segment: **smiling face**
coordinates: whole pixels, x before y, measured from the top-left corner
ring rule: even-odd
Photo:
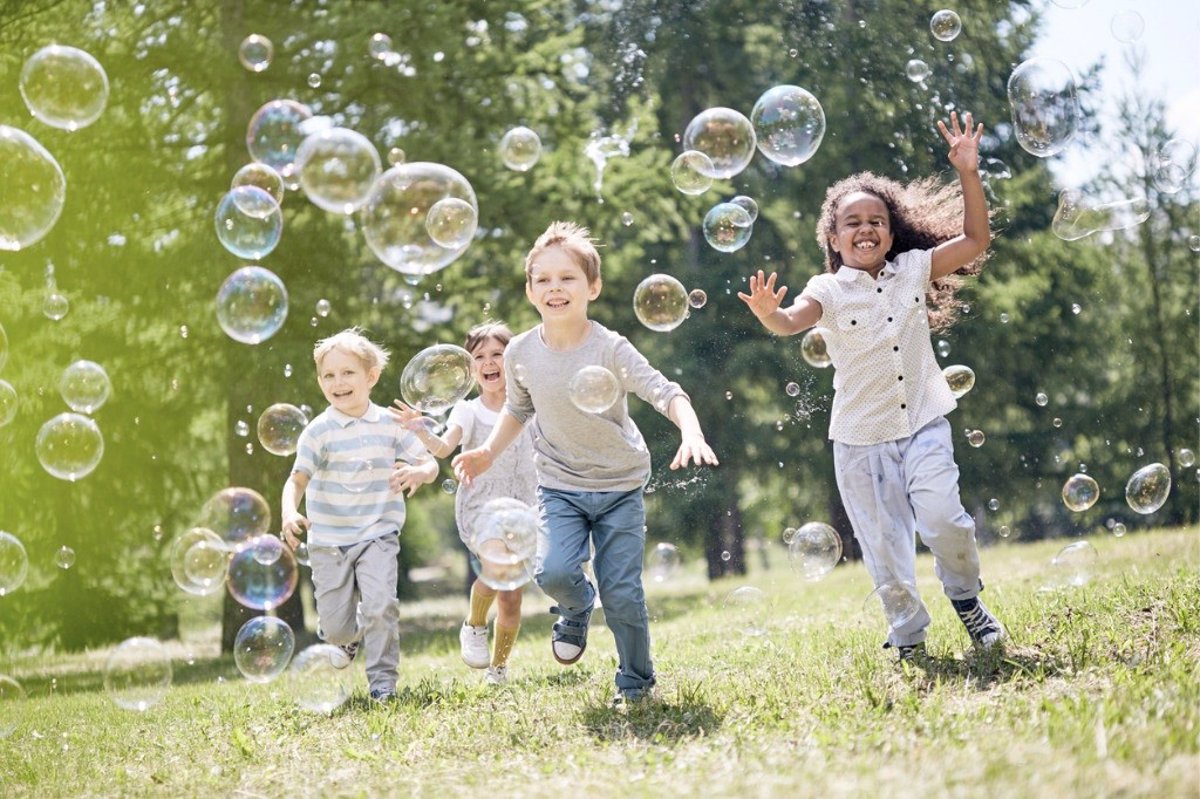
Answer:
[[[318,368],[318,382],[323,393],[330,406],[350,416],[360,417],[367,412],[370,400],[370,391],[380,378],[380,368],[368,368],[357,355],[335,347],[324,356]]]
[[[876,274],[883,264],[893,242],[888,209],[884,202],[877,196],[863,192],[855,192],[846,196],[839,204],[834,219],[834,231],[829,240],[830,247],[839,255],[844,265]]]
[[[506,388],[504,369],[504,358],[505,344],[494,337],[488,337],[479,342],[470,352],[472,359],[472,375],[480,387],[481,394],[504,395]]]
[[[583,268],[567,250],[559,246],[552,246],[539,253],[529,269],[529,276],[526,287],[527,297],[541,315],[544,324],[552,325],[586,320],[588,303],[599,295],[601,288],[600,278],[589,284]]]

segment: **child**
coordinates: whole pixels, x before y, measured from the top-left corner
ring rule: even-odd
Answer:
[[[956,309],[951,273],[977,274],[990,240],[989,215],[977,165],[982,124],[972,134],[973,116],[968,113],[962,130],[956,114],[951,114],[952,132],[939,120],[938,128],[950,147],[948,159],[958,173],[961,191],[926,180],[904,185],[867,172],[849,177],[828,189],[816,233],[826,253],[826,273],[812,278],[790,308],[779,308],[787,287],[775,290],[776,274],[764,280],[762,271],[750,278],[750,294],[738,293],[766,328],[779,335],[792,335],[822,322],[835,373],[830,430],[839,490],[875,585],[915,592],[915,529],[935,556],[935,572],[976,647],[987,649],[1003,639],[1005,630],[977,597],[982,588],[974,522],[960,503],[949,422],[943,417],[957,406],[933,354],[929,327],[948,327]],[[923,651],[930,614],[914,594],[910,619],[893,614],[887,647],[896,647],[902,662]]]
[[[649,697],[656,680],[651,658],[648,620],[641,575],[645,541],[643,491],[650,473],[650,455],[639,430],[628,415],[627,393],[633,391],[673,421],[681,430],[681,443],[670,467],[718,463],[702,432],[687,395],[648,363],[627,339],[588,319],[588,304],[601,293],[600,257],[588,230],[570,222],[554,222],[536,241],[525,260],[526,296],[541,315],[541,324],[513,338],[506,352],[507,401],[495,427],[483,445],[458,454],[452,465],[464,484],[486,472],[532,416],[540,512],[549,539],[536,575],[539,586],[559,604],[550,610],[560,616],[552,631],[552,654],[562,664],[574,664],[584,653],[596,591],[585,577],[582,565],[589,555],[589,538],[595,547],[594,569],[608,624],[615,637],[618,656],[616,705]],[[573,405],[567,385],[582,366],[605,366],[620,382],[617,401],[602,413],[588,413]]]
[[[297,536],[307,530],[320,638],[341,648],[332,665],[344,669],[354,658],[362,641],[371,700],[385,702],[395,697],[399,651],[399,610],[397,596],[399,534],[406,516],[403,494],[389,491],[389,471],[396,460],[407,461],[392,478],[398,490],[412,492],[422,484],[435,480],[439,469],[417,440],[370,399],[370,393],[388,359],[388,352],[351,328],[316,343],[313,354],[319,383],[329,407],[309,423],[300,436],[294,468],[282,491],[282,537],[293,550],[300,544]],[[300,497],[304,496],[308,518],[297,511]]]
[[[520,628],[523,589],[497,591],[479,578],[487,564],[480,561],[476,548],[483,521],[481,511],[490,500],[500,497],[511,497],[530,505],[535,505],[537,484],[533,461],[533,438],[528,428],[518,438],[515,444],[497,457],[495,468],[469,485],[464,485],[457,491],[455,500],[456,520],[461,539],[471,550],[471,564],[477,576],[471,588],[469,615],[462,625],[459,636],[462,660],[471,668],[486,669],[485,678],[490,685],[503,685],[507,680],[507,661]],[[407,428],[413,430],[434,457],[445,457],[461,444],[464,450],[479,446],[486,440],[494,427],[505,402],[506,382],[504,369],[505,349],[514,334],[503,323],[489,323],[474,327],[468,332],[464,347],[472,355],[472,374],[480,390],[478,398],[458,402],[450,412],[444,435],[440,437],[430,432],[419,412],[400,401],[395,403],[399,410],[389,409]],[[487,618],[492,602],[498,598],[494,651],[489,654]]]

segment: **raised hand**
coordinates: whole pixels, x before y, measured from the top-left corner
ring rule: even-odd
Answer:
[[[960,128],[957,112],[951,112],[951,127],[948,129],[944,121],[938,120],[938,128],[946,142],[950,145],[948,159],[958,172],[977,171],[979,162],[979,145],[983,131],[983,124],[974,125],[973,115],[968,111],[965,115],[964,126]]]
[[[424,415],[401,400],[398,399],[393,402],[394,407],[387,408],[388,412],[405,428],[411,430],[418,430],[424,428],[425,424],[424,419]]]
[[[772,272],[770,276],[765,278],[763,270],[759,270],[756,275],[751,275],[749,280],[750,294],[739,292],[737,296],[747,305],[755,316],[760,320],[776,311],[780,306],[787,291],[786,285],[775,290],[777,273]]]
[[[396,462],[389,477],[389,489],[396,493],[405,493],[411,497],[420,486],[431,481],[429,470],[422,465],[414,465],[402,462]],[[432,475],[436,477],[436,470]]]

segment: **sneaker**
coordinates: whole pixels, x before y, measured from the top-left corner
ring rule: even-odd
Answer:
[[[372,702],[378,704],[388,704],[396,701],[396,694],[393,690],[387,689],[376,689],[370,691],[369,697]]]
[[[354,642],[346,645],[338,645],[334,647],[336,651],[330,652],[330,660],[331,664],[334,668],[339,670],[347,668],[355,658],[359,649],[359,642]]]
[[[911,663],[925,656],[926,648],[924,641],[909,645],[903,645],[895,646],[889,642],[885,642],[884,648],[896,648],[899,663]]]
[[[653,699],[653,692],[652,688],[639,689],[618,690],[612,701],[612,707],[615,709],[625,709],[649,701]]]
[[[567,665],[573,664],[581,658],[586,648],[588,626],[586,622],[582,623],[568,619],[560,614],[558,621],[552,627],[552,652],[554,657],[560,664]],[[561,608],[553,607],[551,613],[560,613]]]
[[[460,630],[460,650],[462,659],[466,665],[474,669],[483,669],[489,666],[491,658],[488,641],[488,628],[484,626],[473,626],[464,622]]]
[[[489,666],[486,671],[484,677],[486,684],[494,686],[501,686],[507,684],[507,665],[501,665],[499,666]]]
[[[963,600],[951,600],[951,603],[975,645],[987,650],[1005,638],[1005,631],[1002,625],[989,611],[981,600],[977,596]]]

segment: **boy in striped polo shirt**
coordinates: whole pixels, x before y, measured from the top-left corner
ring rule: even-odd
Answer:
[[[397,595],[399,535],[406,517],[404,495],[437,478],[438,467],[413,433],[407,431],[382,408],[370,401],[370,394],[389,358],[386,350],[368,339],[356,327],[317,342],[313,352],[320,387],[330,406],[309,423],[300,436],[294,469],[281,492],[283,538],[293,550],[300,544],[298,536],[307,531],[320,637],[341,649],[333,665],[341,669],[349,665],[363,644],[371,699],[382,702],[394,698],[399,654],[399,609]],[[304,496],[307,516],[298,513],[299,499]],[[401,489],[399,494],[389,489],[389,475]]]

